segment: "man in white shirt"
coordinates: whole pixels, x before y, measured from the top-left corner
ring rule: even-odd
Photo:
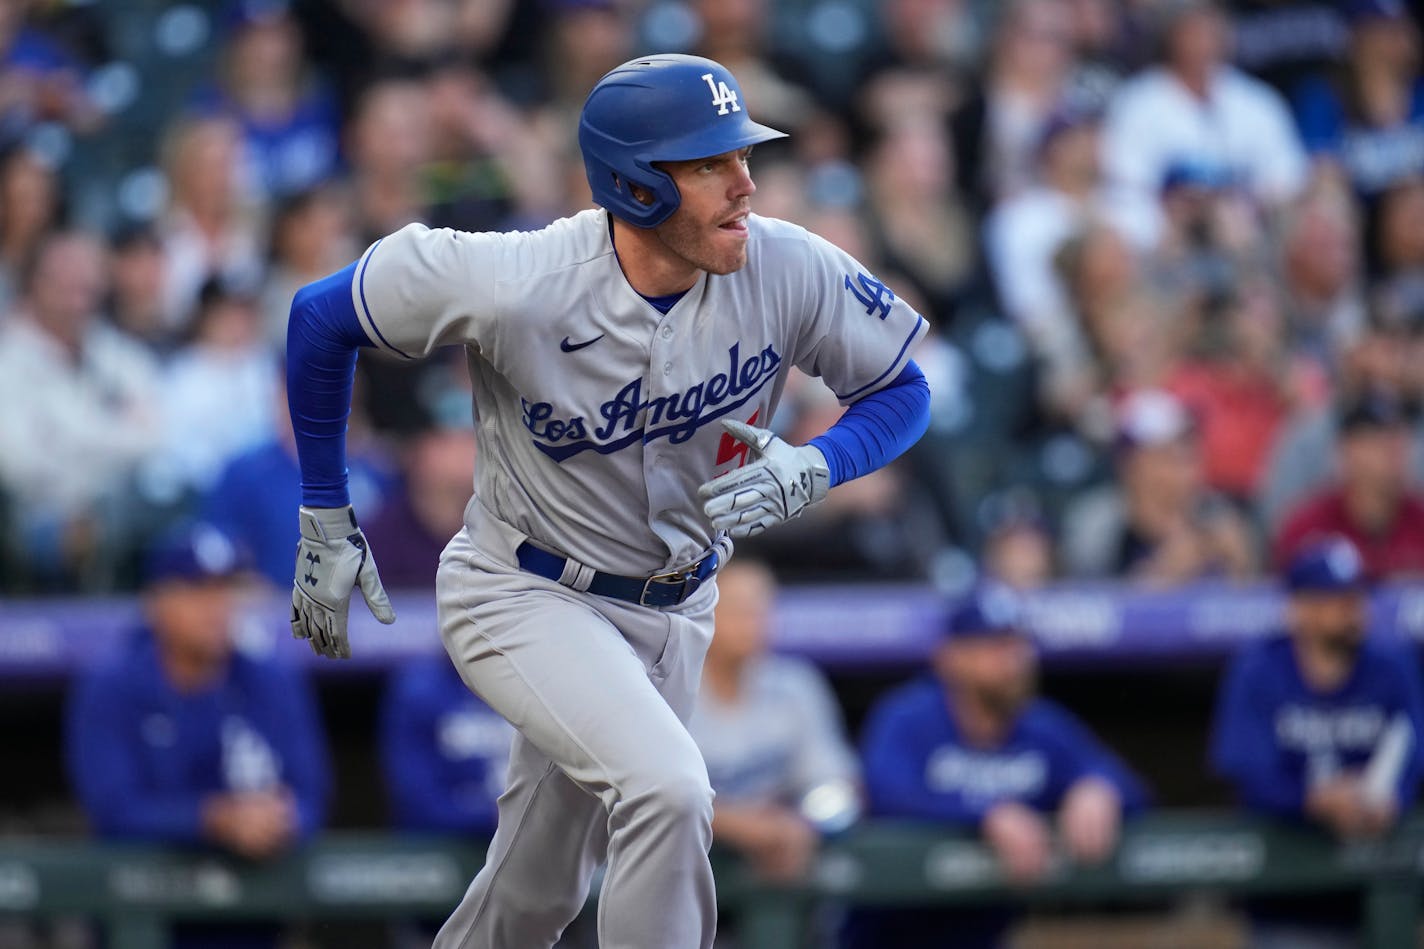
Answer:
[[[1027,334],[1051,365],[1071,356],[1083,345],[1061,276],[1055,272],[1054,259],[1065,240],[1097,221],[1105,222],[1137,250],[1147,253],[1154,245],[1160,233],[1160,217],[1154,204],[1137,195],[1113,193],[1104,183],[1100,161],[1100,117],[1089,112],[1063,107],[1049,119],[1037,149],[1036,184],[999,204],[985,219],[983,235],[987,262],[1005,311]]]
[[[119,541],[128,506],[120,496],[130,485],[135,465],[158,441],[160,425],[156,400],[157,366],[148,351],[96,317],[105,286],[104,248],[93,238],[80,233],[60,233],[45,239],[25,277],[23,307],[0,324],[0,446],[0,487],[13,501],[16,536],[8,541],[20,547],[36,581],[105,583],[105,559]]]
[[[1157,193],[1170,164],[1185,161],[1218,166],[1255,198],[1267,204],[1278,204],[1295,196],[1305,184],[1308,170],[1307,160],[1286,104],[1272,88],[1226,64],[1230,38],[1225,17],[1211,0],[1174,0],[1164,6],[1162,34],[1163,62],[1122,85],[1110,102],[1104,134],[1104,162],[1110,181],[1145,195]]]

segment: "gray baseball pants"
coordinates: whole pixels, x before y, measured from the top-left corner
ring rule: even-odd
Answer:
[[[706,648],[711,639],[715,584],[709,583],[678,607],[664,611],[582,593],[520,570],[513,552],[525,537],[473,501],[463,530],[444,550],[436,583],[442,640],[467,686],[517,728],[506,790],[498,802],[499,820],[486,863],[437,936],[432,949],[547,949],[583,907],[596,866],[608,860],[597,920],[601,949],[711,949],[716,927],[715,891],[709,860],[713,795],[701,755],[684,725],[697,689]]]

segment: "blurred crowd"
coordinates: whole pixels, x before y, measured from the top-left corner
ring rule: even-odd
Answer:
[[[1119,577],[1151,585],[1264,576],[1320,530],[1351,537],[1376,580],[1424,570],[1420,383],[1407,369],[1424,351],[1424,90],[1415,14],[1400,0],[777,0],[216,0],[193,4],[9,2],[0,6],[0,584],[13,593],[132,589],[143,545],[176,519],[200,513],[252,548],[279,587],[288,584],[297,480],[280,371],[289,301],[297,288],[348,263],[373,240],[413,220],[470,230],[536,228],[590,203],[573,131],[584,94],[605,70],[644,50],[688,50],[721,60],[737,74],[756,117],[793,135],[756,151],[756,211],[802,223],[849,250],[928,317],[935,330],[916,355],[935,392],[931,432],[901,463],[835,490],[826,504],[753,547],[788,580],[920,578],[962,590],[979,564],[1017,586],[1076,577]],[[444,352],[413,368],[362,354],[351,440],[356,508],[413,552],[443,544],[470,489],[469,390],[459,353]],[[820,383],[797,377],[774,426],[793,439],[821,432],[841,409]]]

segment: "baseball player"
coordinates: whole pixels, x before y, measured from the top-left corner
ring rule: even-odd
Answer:
[[[347,614],[354,585],[383,623],[395,618],[344,488],[343,436],[357,348],[370,345],[412,359],[452,342],[466,346],[481,457],[464,525],[442,554],[436,588],[443,643],[467,685],[518,729],[489,859],[434,942],[437,949],[550,947],[583,904],[595,867],[608,861],[597,926],[605,949],[706,949],[715,937],[715,895],[707,850],[711,839],[712,793],[700,753],[685,727],[712,627],[716,571],[731,553],[731,542],[795,516],[837,484],[883,465],[914,443],[927,427],[929,388],[909,356],[926,322],[854,259],[796,225],[751,215],[750,148],[784,134],[752,121],[735,77],[715,61],[658,54],[629,62],[600,79],[581,110],[579,140],[596,208],[530,233],[467,233],[410,225],[370,246],[355,264],[298,292],[288,325],[289,397],[304,478],[291,626],[323,656],[348,657]],[[806,445],[791,446],[766,429],[792,366],[822,378],[849,407],[838,423]]]

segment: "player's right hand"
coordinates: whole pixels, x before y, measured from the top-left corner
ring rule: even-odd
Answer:
[[[376,565],[365,536],[357,524],[353,509],[348,505],[341,508],[300,508],[300,538],[297,551],[292,604],[291,626],[294,637],[308,640],[316,654],[332,658],[350,658],[347,628],[350,600],[354,588],[359,584],[368,607],[379,622],[386,624],[394,623],[395,614],[379,576]]]

